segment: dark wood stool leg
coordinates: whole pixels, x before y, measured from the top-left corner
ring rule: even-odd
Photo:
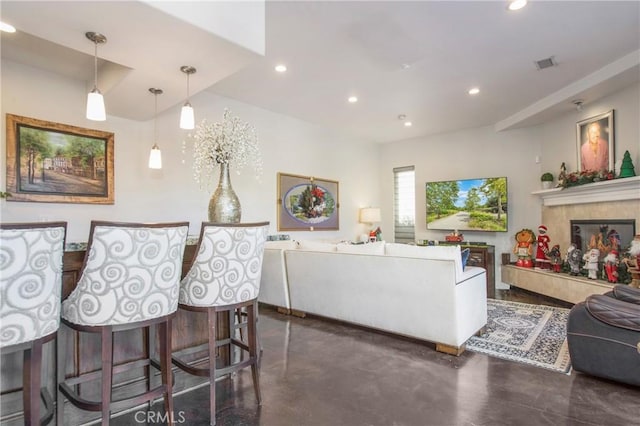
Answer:
[[[35,425],[39,424],[41,376],[42,346],[42,341],[34,341],[30,348],[25,350],[23,356],[24,361],[23,368],[23,404],[25,425]]]
[[[261,405],[261,395],[259,381],[259,373],[258,364],[259,358],[257,328],[257,303],[253,303],[251,306],[247,307],[249,350],[249,356],[253,361],[251,366],[253,382],[256,399],[259,405]]]
[[[58,334],[55,345],[56,345],[56,367],[57,371],[56,376],[57,376],[55,389],[56,395],[56,425],[64,425],[64,396],[60,390],[60,384],[64,382],[65,378],[66,356],[66,348],[62,339],[62,334]]]
[[[164,401],[165,410],[169,425],[173,424],[174,420],[174,410],[172,393],[173,383],[173,378],[171,370],[172,363],[171,358],[172,339],[171,335],[172,331],[171,323],[172,323],[171,319],[168,319],[159,325],[159,345],[161,368],[162,382],[165,388]]]
[[[103,327],[101,332],[102,358],[102,384],[101,395],[102,417],[102,426],[108,426],[110,418],[110,407],[112,387],[113,365],[113,335],[111,327],[107,326]]]
[[[208,315],[209,349],[209,367],[210,389],[210,425],[216,425],[216,394],[215,390],[216,386],[215,378],[216,364],[216,318],[217,314],[215,308],[208,308]]]

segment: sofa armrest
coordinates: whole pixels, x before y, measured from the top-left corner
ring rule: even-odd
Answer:
[[[613,289],[613,297],[619,300],[640,305],[640,289],[634,288],[627,285],[616,285]]]
[[[592,295],[587,298],[585,302],[587,311],[595,318],[600,321],[611,326],[640,332],[640,305],[623,301],[603,295]]]

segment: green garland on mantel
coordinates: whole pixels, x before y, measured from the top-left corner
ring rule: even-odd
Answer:
[[[612,180],[616,178],[614,171],[609,170],[597,171],[588,171],[576,172],[568,173],[560,186],[563,188],[566,188],[602,181]]]

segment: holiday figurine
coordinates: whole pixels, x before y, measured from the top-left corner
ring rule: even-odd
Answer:
[[[619,176],[620,178],[631,177],[635,176],[635,170],[631,158],[629,151],[628,150],[624,153]]]
[[[550,237],[546,235],[547,231],[547,227],[544,225],[540,225],[538,228],[539,233],[537,239],[536,253],[535,262],[537,268],[546,269],[550,269],[550,265],[548,256],[549,248]]]
[[[551,269],[555,272],[557,273],[561,272],[561,268],[562,262],[561,253],[559,245],[555,244],[550,250],[548,255],[550,260]]]
[[[558,180],[557,187],[562,187],[565,185],[567,177],[566,168],[565,164],[563,161],[560,168],[560,172],[558,176]]]
[[[607,277],[607,281],[610,283],[618,283],[618,272],[617,270],[619,262],[618,259],[618,251],[614,249],[609,252],[610,253],[605,256],[604,261],[605,262],[604,267]]]
[[[535,240],[535,236],[533,232],[529,229],[523,229],[515,234],[516,244],[512,252],[517,255],[518,259],[515,266],[526,267],[530,268],[533,267],[533,263],[531,259],[533,248],[533,244]]]
[[[570,275],[577,276],[580,274],[580,264],[582,257],[582,251],[577,248],[575,244],[571,244],[567,250],[566,258],[566,262],[570,265]]]
[[[624,259],[624,263],[625,263],[632,278],[632,280],[629,285],[636,288],[640,288],[640,234],[637,234],[631,242],[631,245],[627,252],[629,257]]]
[[[587,251],[583,257],[585,264],[584,268],[588,271],[588,278],[593,280],[597,279],[598,265],[599,255],[600,257],[600,251],[596,248],[592,248]]]

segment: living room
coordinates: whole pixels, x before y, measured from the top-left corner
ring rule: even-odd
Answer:
[[[629,152],[637,171],[640,166],[640,135],[639,26],[629,35],[633,49],[605,66],[567,78],[567,83],[493,121],[469,127],[453,127],[446,131],[375,141],[341,128],[333,128],[274,111],[202,88],[189,96],[198,120],[220,121],[225,107],[256,128],[264,167],[257,179],[250,167],[231,174],[232,185],[242,204],[242,222],[270,221],[270,234],[288,234],[295,240],[356,241],[370,226],[359,222],[359,209],[369,206],[380,206],[382,239],[393,242],[393,168],[415,166],[416,206],[415,240],[443,240],[449,232],[426,229],[425,183],[431,181],[507,176],[508,182],[508,232],[465,232],[465,239],[495,246],[496,258],[513,251],[515,233],[523,228],[535,229],[547,219],[541,197],[532,193],[540,190],[540,175],[549,171],[557,177],[563,162],[569,171],[577,171],[576,123],[613,110],[615,114],[614,158],[617,173],[625,150]],[[141,120],[109,114],[109,92],[105,90],[108,117],[103,123],[85,119],[85,102],[88,84],[92,84],[94,46],[85,39],[84,31],[99,30],[96,23],[84,22],[71,45],[84,56],[92,76],[73,78],[52,66],[5,56],[8,33],[2,35],[2,144],[0,150],[0,190],[7,189],[7,142],[6,113],[114,133],[115,145],[114,162],[114,204],[19,202],[10,198],[0,201],[2,222],[67,220],[67,242],[86,242],[91,219],[158,222],[184,220],[190,223],[189,235],[197,235],[201,222],[207,219],[207,204],[218,180],[214,179],[208,188],[201,188],[194,178],[190,132],[178,128],[178,119],[184,99],[185,77],[176,66],[171,84],[162,79],[145,81],[140,93],[131,93],[126,101],[145,111]],[[315,177],[339,181],[339,230],[287,231],[278,230],[278,172]],[[631,201],[611,200],[608,218],[632,218],[640,225],[640,198]],[[154,115],[154,98],[147,89],[165,84],[177,88],[179,101],[164,101],[170,91],[156,98],[161,110]],[[127,49],[121,44],[114,47],[115,34],[106,34],[110,41],[98,47],[98,54],[117,63],[117,49]],[[147,168],[149,151],[155,140],[162,149],[163,163],[161,171]],[[537,71],[532,63],[545,55],[553,55],[553,41],[549,41],[549,50],[524,59],[534,74],[562,70],[563,64],[548,70]],[[551,242],[568,240],[569,229],[549,228]],[[198,65],[198,72],[189,77],[194,87],[207,69]],[[405,130],[397,116],[408,111],[398,109],[388,121]],[[445,355],[429,355],[435,364],[463,362],[446,360]],[[499,288],[508,288],[500,280],[500,260],[494,265]],[[281,85],[287,74],[268,79],[268,84]],[[339,105],[344,115],[348,121],[351,105]],[[3,4],[3,19],[10,16],[11,6]],[[267,320],[275,330],[281,325],[270,315]],[[419,127],[416,116],[410,113],[414,128]],[[482,95],[468,101],[481,104]],[[190,52],[195,64],[199,52]],[[414,346],[408,352],[422,354]],[[571,101],[583,99],[579,107]],[[424,113],[421,118],[428,121],[430,114]],[[459,96],[467,96],[465,86]],[[480,109],[491,109],[493,105],[484,105]],[[367,102],[364,93],[359,102]]]

